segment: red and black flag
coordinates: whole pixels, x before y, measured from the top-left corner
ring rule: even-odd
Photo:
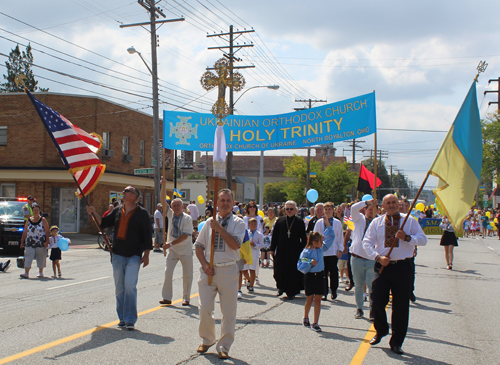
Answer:
[[[375,189],[374,184],[374,174],[368,170],[365,166],[361,164],[360,173],[358,181],[358,185],[357,190],[364,193],[365,194],[371,194],[373,189]],[[377,177],[377,187],[378,187],[382,184],[381,180]]]

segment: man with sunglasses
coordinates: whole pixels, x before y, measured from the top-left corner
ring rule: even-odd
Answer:
[[[306,246],[307,240],[304,221],[297,216],[297,206],[295,202],[290,200],[285,203],[285,209],[286,215],[278,219],[275,223],[272,235],[270,251],[273,253],[274,261],[274,277],[278,291],[277,295],[280,296],[285,292],[288,299],[292,300],[303,288],[303,274],[297,270],[297,262],[304,247]]]
[[[150,214],[137,203],[141,192],[133,186],[129,186],[123,190],[122,204],[105,217],[95,214],[94,206],[88,206],[87,211],[90,216],[93,212],[95,218],[102,228],[114,226],[112,247],[113,251],[112,258],[113,273],[115,284],[116,307],[119,320],[118,327],[133,330],[137,319],[137,285],[139,269],[142,263],[145,268],[149,263],[149,254],[152,247],[152,236]]]

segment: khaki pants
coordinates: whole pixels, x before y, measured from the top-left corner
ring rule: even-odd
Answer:
[[[179,260],[182,266],[183,272],[183,300],[190,301],[190,296],[193,279],[193,254],[191,253],[187,255],[179,255],[174,252],[169,250],[166,262],[165,277],[163,286],[162,291],[162,295],[163,299],[171,301],[173,296],[172,282],[174,270]]]
[[[235,264],[223,267],[214,267],[215,274],[212,278],[212,285],[208,286],[208,277],[200,267],[200,277],[198,281],[199,289],[199,314],[200,318],[199,333],[204,345],[211,345],[216,342],[215,320],[213,316],[216,294],[219,293],[220,305],[222,314],[221,327],[221,335],[216,347],[217,352],[229,350],[234,340],[236,322],[237,302],[237,298],[239,275],[238,265]]]

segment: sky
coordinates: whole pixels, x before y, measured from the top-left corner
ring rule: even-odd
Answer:
[[[335,102],[375,91],[377,107],[377,148],[387,152],[386,165],[397,166],[417,187],[421,184],[475,76],[478,63],[485,60],[489,65],[477,84],[478,101],[482,118],[498,108],[487,103],[496,100],[496,94],[483,95],[484,90],[498,90],[498,82],[487,82],[500,76],[500,53],[495,46],[500,43],[499,24],[490,20],[489,11],[498,3],[487,0],[478,5],[473,1],[355,1],[347,2],[319,0],[307,4],[297,1],[185,0],[161,1],[157,5],[169,20],[184,16],[185,22],[164,23],[158,30],[158,73],[160,81],[160,109],[208,112],[216,98],[216,91],[206,93],[198,82],[205,69],[221,57],[221,51],[206,48],[228,44],[220,38],[206,35],[228,31],[231,24],[238,30],[256,30],[240,37],[237,42],[255,45],[241,49],[236,55],[242,60],[237,65],[252,65],[256,67],[240,70],[246,80],[246,89],[255,86],[280,85],[279,90],[256,88],[246,93],[236,105],[236,114],[251,115],[281,114],[306,105],[295,99],[325,100]],[[18,43],[23,47],[30,41],[34,51],[34,71],[40,87],[49,87],[51,92],[97,96],[151,114],[151,77],[139,56],[128,54],[127,48],[134,46],[149,63],[151,59],[150,33],[143,27],[119,28],[120,24],[148,22],[148,14],[137,1],[51,0],[39,1],[25,0],[22,7],[14,2],[3,1],[0,10],[0,74],[6,74],[4,63],[9,52]],[[338,155],[345,155],[351,161],[348,143],[335,143]],[[272,155],[307,154],[304,150],[267,151]],[[374,149],[374,137],[369,135],[360,145],[367,150]],[[437,181],[432,177],[425,187],[434,187]],[[356,160],[364,156],[359,150]]]

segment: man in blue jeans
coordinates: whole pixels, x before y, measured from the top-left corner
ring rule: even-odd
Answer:
[[[149,264],[149,253],[152,248],[152,236],[150,214],[137,203],[141,192],[133,186],[129,186],[123,190],[123,204],[117,207],[105,217],[101,218],[99,214],[93,214],[103,229],[114,226],[112,248],[113,252],[112,257],[113,274],[115,283],[115,291],[119,321],[118,327],[133,330],[137,319],[137,285],[139,269],[142,262],[144,268]],[[89,214],[95,213],[94,207],[88,205],[87,210]]]

